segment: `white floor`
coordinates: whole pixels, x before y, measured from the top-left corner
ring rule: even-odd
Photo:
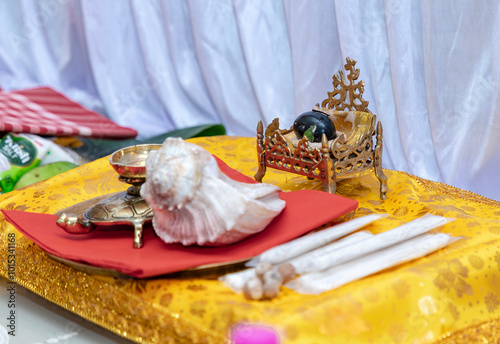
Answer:
[[[13,286],[4,278],[0,276],[0,344],[106,344],[129,344],[133,342],[122,338],[52,303],[16,284],[15,289],[15,308],[9,307],[10,293],[9,287]],[[14,318],[15,336],[5,335],[4,329],[11,332],[9,316],[11,310],[15,310]]]

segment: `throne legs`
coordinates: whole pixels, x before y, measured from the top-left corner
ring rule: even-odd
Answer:
[[[383,131],[381,122],[378,122],[377,126],[376,141],[376,145],[374,153],[374,171],[376,176],[380,182],[380,199],[384,200],[388,198],[387,197],[386,192],[388,191],[388,187],[387,183],[388,177],[384,173],[382,167],[382,155],[383,147],[382,143]]]
[[[265,155],[264,138],[262,121],[258,121],[257,132],[257,142],[258,164],[258,170],[256,174],[254,175],[254,179],[259,182],[262,182],[262,180],[266,172]]]
[[[322,153],[323,165],[324,171],[322,168],[321,172],[322,188],[323,190],[332,194],[335,194],[337,185],[336,180],[334,162],[330,155],[330,149],[328,145],[328,141],[325,134],[323,134],[321,143],[323,144],[321,149]]]
[[[374,168],[376,177],[379,179],[380,183],[380,199],[384,200],[388,198],[387,197],[386,193],[388,189],[388,187],[387,183],[388,177],[383,173],[382,168],[380,163],[378,166],[377,162],[375,162],[375,166]]]
[[[332,178],[330,178],[326,180],[322,180],[322,190],[329,193],[334,194],[335,194],[337,185],[336,184],[336,180]]]
[[[265,154],[263,153],[259,154],[258,155],[258,170],[254,176],[254,179],[259,182],[262,182],[262,180],[266,172],[265,158]]]

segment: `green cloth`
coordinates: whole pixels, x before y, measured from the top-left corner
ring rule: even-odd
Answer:
[[[225,135],[226,131],[224,126],[220,124],[213,125],[203,125],[174,130],[146,140],[128,139],[130,140],[112,140],[102,139],[80,138],[79,139],[83,144],[83,146],[73,149],[84,158],[91,161],[111,154],[117,150],[126,147],[140,144],[163,143],[167,137],[178,137],[185,139],[197,137]]]

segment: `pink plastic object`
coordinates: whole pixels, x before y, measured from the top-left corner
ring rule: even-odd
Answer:
[[[253,325],[239,325],[232,330],[231,335],[231,344],[279,344],[279,338],[277,333],[272,328],[268,327]]]

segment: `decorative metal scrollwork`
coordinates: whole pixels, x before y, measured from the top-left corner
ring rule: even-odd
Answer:
[[[323,101],[321,105],[324,108],[334,109],[340,111],[349,110],[353,110],[366,112],[370,112],[368,108],[368,102],[362,98],[364,91],[364,82],[363,80],[356,82],[359,76],[360,70],[355,68],[356,61],[350,58],[346,58],[345,70],[349,72],[346,79],[343,71],[339,70],[338,74],[333,75],[333,83],[334,89],[332,92],[328,92],[328,98]]]
[[[345,67],[347,73],[347,79],[342,71],[333,76],[334,91],[328,93],[328,98],[322,102],[322,110],[318,105],[313,109],[321,111],[331,119],[337,128],[343,128],[349,135],[342,134],[333,140],[328,141],[324,134],[319,148],[316,142],[313,146],[306,137],[299,138],[293,134],[293,128],[286,130],[279,130],[279,119],[274,119],[264,132],[262,121],[257,125],[257,150],[259,162],[259,169],[255,176],[256,181],[261,181],[268,167],[322,180],[323,191],[335,193],[337,179],[354,176],[358,173],[371,168],[380,182],[380,199],[386,199],[387,185],[387,178],[382,169],[382,125],[368,109],[368,102],[362,98],[364,90],[364,81],[357,82],[360,70],[355,68],[356,61],[347,57]],[[354,116],[354,120],[350,119],[348,124],[346,121],[347,115]],[[375,148],[373,145],[374,137],[376,142]],[[287,137],[292,134],[293,140]]]

